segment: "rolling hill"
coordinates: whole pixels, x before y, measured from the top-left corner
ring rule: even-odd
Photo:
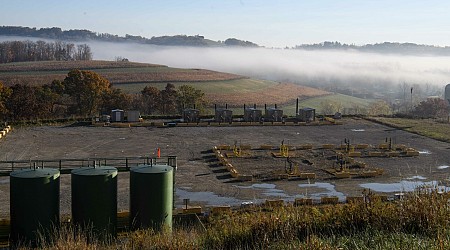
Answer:
[[[344,107],[351,107],[355,102],[362,106],[367,106],[367,100],[340,95],[334,95],[322,90],[290,83],[283,83],[249,78],[244,76],[208,70],[202,69],[185,69],[168,67],[164,65],[128,62],[100,61],[53,61],[49,62],[29,62],[0,64],[0,79],[7,87],[16,84],[39,85],[51,83],[54,79],[63,80],[71,69],[93,70],[109,80],[113,86],[122,89],[129,94],[138,93],[146,86],[154,86],[160,89],[164,88],[168,82],[178,86],[186,84],[202,90],[205,94],[211,105],[216,104],[222,105],[227,104],[231,107],[238,108],[244,104],[271,105],[276,104],[289,110],[295,112],[295,98],[301,98],[301,107],[306,106],[320,108],[320,102],[334,100],[342,103]]]

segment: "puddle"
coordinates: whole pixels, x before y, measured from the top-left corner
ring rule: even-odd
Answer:
[[[292,202],[297,198],[302,198],[307,197],[315,199],[319,199],[322,197],[330,196],[334,196],[338,197],[340,201],[345,201],[346,198],[344,194],[335,190],[335,186],[329,183],[315,182],[317,183],[312,183],[298,184],[298,188],[302,188],[297,192],[301,194],[295,195],[289,195],[284,192],[284,190],[276,189],[276,184],[265,183],[253,184],[249,186],[244,186],[234,185],[234,187],[245,189],[258,189],[262,190],[262,194],[269,197],[277,197],[283,199],[283,200]],[[309,192],[308,188],[312,188],[313,192]],[[320,189],[325,189],[325,191],[321,192]],[[319,192],[316,190],[319,189]]]
[[[370,189],[377,192],[391,193],[392,192],[411,192],[418,188],[419,187],[424,186],[432,188],[444,189],[448,188],[444,186],[439,186],[437,181],[424,182],[420,181],[400,181],[402,182],[394,183],[370,183],[360,184],[361,187]]]
[[[2,179],[0,179],[0,184],[6,184],[10,183],[10,181],[9,176],[8,178]]]
[[[411,180],[424,180],[428,178],[421,176],[420,176],[413,176],[406,179]]]
[[[346,196],[341,192],[336,191],[335,186],[329,183],[315,182],[316,183],[299,184],[297,185],[301,188],[315,188],[324,189],[327,191],[321,192],[313,192],[309,193],[307,189],[306,195],[302,196],[303,197],[307,196],[314,199],[320,199],[321,197],[334,196],[338,197],[340,202],[341,201],[345,201],[346,200]]]
[[[450,167],[450,166],[446,165],[441,165],[443,166],[438,166],[437,169],[446,169]]]
[[[219,196],[212,192],[194,192],[188,191],[178,188],[176,190],[176,196],[177,196],[179,200],[188,199],[192,202],[203,202],[207,204],[208,205],[225,205],[237,206],[241,205],[242,202],[243,201],[232,197],[227,197]]]
[[[235,187],[245,189],[259,189],[264,190],[262,193],[263,195],[271,197],[285,198],[289,200],[294,200],[294,197],[291,196],[285,193],[283,190],[277,189],[275,184],[265,183],[257,183],[249,186],[245,186],[233,185]]]
[[[364,129],[351,129],[351,131],[356,132],[363,132],[366,130]]]
[[[419,151],[418,150],[419,154],[423,154],[428,155],[433,154],[431,152],[427,150],[422,150],[424,151]]]

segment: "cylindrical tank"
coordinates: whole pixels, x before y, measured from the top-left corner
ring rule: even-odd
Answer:
[[[26,169],[14,171],[10,173],[10,206],[11,226],[10,237],[12,245],[22,244],[34,246],[38,244],[40,239],[48,240],[51,234],[59,225],[60,203],[60,172],[55,169],[35,169]]]
[[[139,165],[130,169],[130,226],[132,229],[141,228],[152,228],[156,231],[171,231],[172,227],[173,192],[173,167],[166,165]]]
[[[74,223],[84,229],[92,230],[92,234],[102,237],[111,236],[116,237],[117,217],[117,178],[118,170],[113,167],[104,166],[100,167],[86,167],[72,170],[71,175],[72,219]]]
[[[450,104],[450,84],[447,84],[445,88],[445,97],[444,97]]]

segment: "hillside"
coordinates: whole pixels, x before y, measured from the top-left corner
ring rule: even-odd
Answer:
[[[206,38],[200,35],[185,35],[161,36],[148,38],[140,36],[136,36],[127,34],[124,37],[112,34],[104,33],[97,33],[89,30],[81,29],[61,30],[63,29],[57,27],[47,28],[42,28],[38,29],[34,28],[18,26],[0,26],[0,35],[5,36],[14,36],[31,37],[47,39],[53,39],[65,41],[86,41],[91,40],[110,42],[130,42],[148,44],[166,46],[179,46],[202,47],[232,46],[253,47],[259,47],[258,45],[249,41],[245,41],[234,38],[229,38],[224,41],[214,41]]]
[[[290,83],[282,83],[249,78],[244,76],[202,69],[187,69],[173,68],[162,65],[128,62],[96,61],[61,61],[57,62],[29,62],[0,64],[0,79],[7,87],[16,84],[39,85],[51,83],[54,79],[63,80],[71,69],[79,69],[95,71],[110,81],[114,86],[123,90],[128,93],[138,93],[146,86],[150,85],[162,89],[168,83],[172,83],[176,86],[187,84],[204,91],[210,103],[228,104],[232,107],[240,107],[244,104],[255,104],[260,105],[269,104],[292,105],[296,98],[306,99],[314,97],[329,95],[329,92]]]

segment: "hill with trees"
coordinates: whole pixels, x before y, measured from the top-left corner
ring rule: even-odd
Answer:
[[[234,38],[228,39],[224,42],[207,39],[203,36],[199,35],[190,36],[186,35],[164,36],[154,37],[148,38],[126,34],[124,37],[106,33],[97,33],[92,31],[75,29],[71,30],[63,30],[57,27],[47,28],[39,28],[41,29],[27,27],[15,26],[0,26],[0,36],[12,36],[31,37],[49,39],[54,39],[66,41],[84,41],[91,40],[111,42],[131,42],[147,44],[170,46],[182,46],[205,47],[232,46],[258,47],[258,45],[252,42],[239,40]]]
[[[307,44],[297,45],[291,49],[316,50],[352,50],[361,52],[380,53],[396,54],[427,55],[450,55],[450,46],[443,47],[431,45],[424,45],[412,43],[385,42],[382,43],[359,45],[341,43],[336,41],[335,42],[325,41],[325,42],[313,44]]]

